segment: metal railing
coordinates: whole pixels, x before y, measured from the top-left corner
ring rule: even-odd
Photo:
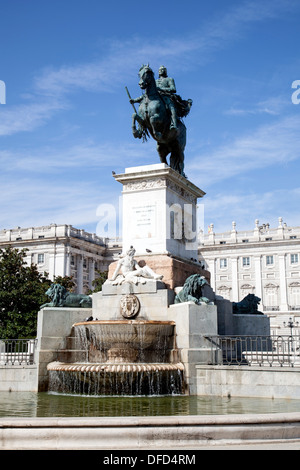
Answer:
[[[253,365],[258,366],[282,367],[284,366],[293,367],[300,367],[300,335],[287,335],[271,336],[205,336],[211,345],[211,364],[215,365],[218,364],[226,365],[249,366]]]
[[[34,355],[37,343],[37,339],[0,339],[0,365],[20,365],[24,364],[29,365],[34,364]]]

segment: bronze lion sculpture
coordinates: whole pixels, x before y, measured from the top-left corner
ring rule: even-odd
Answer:
[[[239,302],[235,303],[235,302],[232,303],[233,309],[233,314],[250,314],[263,315],[263,313],[259,311],[258,310],[258,304],[260,303],[261,299],[253,294],[248,294],[246,297]]]
[[[199,274],[193,274],[187,278],[182,289],[176,294],[174,302],[179,303],[191,301],[197,304],[204,303],[208,303],[211,301],[207,298],[202,296],[202,286],[208,284],[205,278]]]
[[[92,299],[90,296],[82,294],[75,294],[70,292],[64,287],[59,284],[52,284],[48,290],[46,291],[46,295],[50,296],[51,302],[43,304],[40,308],[49,307],[67,307],[88,308],[92,308]]]

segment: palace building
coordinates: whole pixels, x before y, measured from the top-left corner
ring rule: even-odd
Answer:
[[[95,278],[98,270],[103,271],[107,271],[109,258],[105,257],[106,251],[106,239],[97,236],[75,228],[70,225],[60,225],[52,224],[48,226],[25,228],[18,227],[10,230],[0,230],[0,249],[9,246],[20,249],[24,248],[28,249],[26,259],[27,264],[36,264],[38,269],[41,273],[47,272],[51,281],[56,276],[72,276],[75,283],[75,291],[78,293],[85,293],[92,288],[92,282]]]
[[[199,259],[210,272],[211,276],[211,285],[216,294],[235,302],[241,301],[248,293],[254,294],[261,299],[259,309],[270,316],[287,316],[300,315],[300,227],[290,227],[279,218],[277,228],[271,228],[269,224],[261,224],[256,219],[253,230],[237,232],[235,221],[233,222],[231,231],[216,234],[212,224],[209,228],[209,234],[200,233],[199,254]]]
[[[261,224],[256,219],[254,229],[238,232],[234,221],[230,231],[216,234],[212,223],[207,234],[199,233],[198,258],[203,267],[210,272],[212,287],[215,293],[233,302],[241,301],[248,293],[254,294],[261,299],[259,310],[271,317],[288,321],[289,317],[299,319],[300,315],[300,227],[290,227],[279,218],[278,227],[272,228],[267,224]],[[116,260],[122,251],[122,241],[103,238],[72,226],[52,224],[48,226],[0,230],[0,249],[10,245],[18,249],[28,248],[26,261],[37,265],[39,271],[48,273],[51,280],[56,276],[73,276],[76,292],[85,293],[92,288],[92,282],[97,275],[97,271],[108,271],[109,264]]]

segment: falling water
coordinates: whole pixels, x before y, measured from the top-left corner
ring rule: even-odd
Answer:
[[[64,393],[88,395],[172,395],[184,393],[183,364],[170,358],[176,358],[174,343],[174,324],[170,322],[155,322],[128,320],[124,321],[105,321],[83,322],[74,325],[72,339],[75,348],[69,352],[69,361],[55,362],[48,365],[49,377],[49,390]],[[74,357],[78,357],[78,351],[82,352],[80,362],[73,362]]]

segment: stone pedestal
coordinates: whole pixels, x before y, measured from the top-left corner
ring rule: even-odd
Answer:
[[[163,281],[168,289],[173,289],[176,287],[182,286],[188,277],[193,274],[199,274],[205,277],[208,282],[210,282],[210,273],[207,271],[202,269],[199,263],[178,259],[166,254],[165,255],[145,254],[147,255],[134,256],[140,266],[148,265],[152,270],[158,274],[163,275]],[[109,267],[108,279],[111,278],[116,268],[117,262],[113,262]]]
[[[38,391],[47,391],[48,387],[48,378],[47,365],[51,362],[57,359],[57,351],[66,346],[66,339],[70,334],[72,324],[83,320],[91,315],[92,310],[87,308],[66,308],[50,307],[42,309],[38,314],[37,335],[38,341],[35,362],[37,363],[38,371],[37,377],[38,383],[37,387]]]
[[[197,394],[197,376],[196,365],[203,364],[218,363],[220,358],[221,352],[210,340],[206,339],[206,336],[214,336],[218,334],[217,317],[217,307],[214,305],[197,305],[192,302],[186,302],[184,303],[171,305],[168,311],[168,320],[176,322],[176,346],[180,352],[181,361],[184,365],[185,369],[185,380],[188,394]]]
[[[142,255],[147,254],[147,250],[156,255],[168,254],[185,260],[198,259],[196,214],[197,206],[197,198],[203,197],[205,193],[184,177],[165,164],[151,165],[127,168],[124,174],[114,175],[115,179],[123,185],[122,201],[123,209],[123,253],[127,251],[131,245],[136,249],[136,255]]]
[[[258,336],[270,336],[270,319],[267,315],[245,314],[235,314],[232,316],[233,326],[233,335]]]
[[[92,316],[101,320],[119,320],[123,319],[121,311],[121,302],[125,295],[134,295],[138,300],[140,307],[138,313],[135,317],[136,319],[153,320],[168,320],[167,312],[169,305],[174,302],[174,290],[166,289],[163,282],[154,280],[149,280],[144,284],[140,283],[137,285],[126,283],[122,285],[118,285],[104,284],[101,292],[93,294],[93,305]]]

